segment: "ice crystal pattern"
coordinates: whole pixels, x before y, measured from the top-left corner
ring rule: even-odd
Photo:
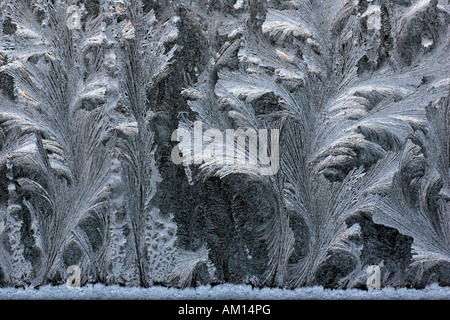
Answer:
[[[445,0],[237,0],[154,1],[150,0],[1,0],[0,41],[0,285],[7,287],[33,287],[66,283],[68,265],[80,266],[82,284],[97,283],[147,287],[157,285],[182,287],[223,283],[290,288],[318,285],[335,288],[365,288],[368,266],[380,266],[382,286],[421,287],[431,283],[450,285],[450,88],[449,3]],[[186,161],[180,166],[171,162],[172,132],[180,128],[194,132],[194,121],[202,121],[203,129],[279,130],[280,169],[276,175],[262,175],[263,165],[212,157],[202,164]],[[244,150],[256,147],[250,138]]]

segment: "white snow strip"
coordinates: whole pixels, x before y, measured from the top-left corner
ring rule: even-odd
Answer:
[[[450,287],[441,287],[435,284],[420,290],[402,288],[398,289],[390,288],[384,288],[380,290],[371,290],[367,291],[355,289],[341,290],[333,290],[316,287],[302,288],[293,290],[269,288],[257,289],[247,285],[236,285],[228,284],[213,286],[204,286],[196,288],[180,289],[160,287],[142,288],[129,288],[117,286],[107,286],[97,284],[84,286],[80,289],[76,289],[65,286],[45,286],[37,290],[33,289],[24,289],[4,288],[0,289],[0,300],[406,300],[417,300],[421,299],[432,300],[450,300]]]

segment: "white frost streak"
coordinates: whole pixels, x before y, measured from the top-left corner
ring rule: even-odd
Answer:
[[[376,5],[370,5],[366,11],[362,16],[363,17],[368,17],[367,22],[367,26],[368,30],[380,30],[381,26],[381,11],[380,6]]]
[[[233,7],[237,10],[242,8],[244,4],[244,0],[237,0]]]
[[[427,287],[423,290],[384,288],[380,290],[365,291],[356,289],[340,290],[331,290],[320,287],[312,287],[293,290],[269,288],[254,289],[250,286],[225,284],[214,286],[203,286],[196,288],[181,289],[159,287],[143,288],[126,288],[114,285],[108,287],[97,284],[83,287],[78,290],[73,290],[63,286],[56,287],[52,286],[43,286],[40,290],[4,288],[0,289],[0,300],[4,299],[13,300],[26,299],[30,300],[37,299],[63,299],[72,300],[76,299],[91,300],[150,300],[154,299],[165,300],[196,299],[200,300],[211,299],[242,299],[298,300],[378,300],[398,299],[415,300],[421,299],[434,300],[448,300],[450,295],[450,288],[433,285]]]

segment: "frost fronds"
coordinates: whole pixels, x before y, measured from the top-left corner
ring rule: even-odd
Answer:
[[[427,106],[427,116],[430,126],[425,134],[420,131],[407,142],[402,153],[402,159],[399,169],[394,178],[394,186],[388,195],[378,198],[379,202],[374,217],[376,222],[396,228],[402,233],[414,238],[413,247],[413,254],[414,264],[425,263],[428,267],[441,261],[450,262],[449,194],[449,173],[448,169],[449,159],[449,100],[447,96]]]

